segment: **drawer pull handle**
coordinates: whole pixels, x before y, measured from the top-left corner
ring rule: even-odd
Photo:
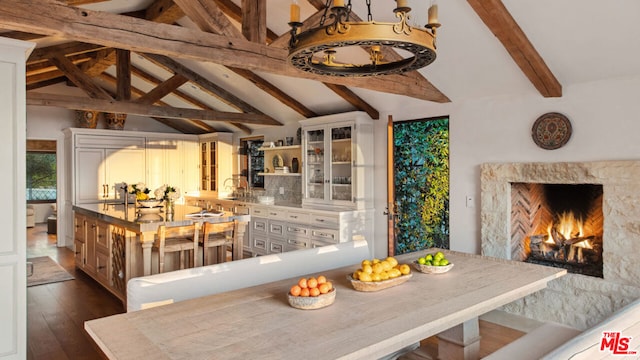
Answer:
[[[322,222],[326,221],[323,219],[315,219],[315,221]]]
[[[101,270],[106,268],[106,266],[98,266],[98,270]]]
[[[299,217],[296,215],[290,215],[291,218],[296,219]]]

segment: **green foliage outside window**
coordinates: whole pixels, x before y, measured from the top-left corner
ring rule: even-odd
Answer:
[[[56,171],[56,153],[27,152],[26,157],[26,176],[27,186],[26,193],[28,201],[45,201],[56,200],[56,185],[57,180]]]
[[[394,124],[394,146],[395,194],[398,216],[396,224],[396,253],[400,254],[432,247],[449,248],[449,141],[448,118],[424,121],[415,121],[401,122]]]

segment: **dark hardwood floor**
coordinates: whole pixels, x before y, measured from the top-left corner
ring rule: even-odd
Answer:
[[[27,257],[49,256],[74,276],[75,280],[35,286],[27,287],[27,360],[104,359],[103,355],[90,338],[84,329],[84,321],[125,312],[122,302],[115,297],[82,272],[75,269],[73,252],[67,248],[57,248],[55,235],[47,235],[47,224],[36,224],[35,228],[27,228]]]
[[[104,359],[105,357],[92,341],[84,329],[84,321],[125,312],[123,304],[115,297],[82,272],[75,269],[73,252],[67,248],[57,248],[55,235],[48,235],[46,224],[37,224],[34,228],[27,229],[27,257],[49,256],[74,276],[75,280],[35,286],[27,287],[27,355],[29,360],[53,360]],[[480,355],[483,357],[523,335],[524,333],[485,321],[480,321]],[[403,358],[408,359],[435,359],[437,355],[437,337],[432,337],[422,341],[422,347],[415,353]]]

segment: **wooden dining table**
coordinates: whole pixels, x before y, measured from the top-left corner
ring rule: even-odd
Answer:
[[[299,279],[294,278],[180,302],[169,305],[88,321],[84,328],[109,359],[288,359],[301,358],[324,359],[370,359],[383,357],[439,333],[460,338],[460,351],[452,357],[477,358],[473,327],[480,315],[545,288],[550,281],[567,273],[562,269],[443,250],[454,268],[444,274],[427,274],[413,270],[411,278],[403,284],[375,292],[356,291],[346,276],[359,268],[359,264],[331,270],[322,274],[332,281],[336,290],[336,302],[324,308],[313,310],[299,310],[288,305],[287,292]],[[396,256],[400,263],[410,263],[430,250]]]

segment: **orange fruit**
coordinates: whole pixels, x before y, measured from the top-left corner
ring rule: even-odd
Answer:
[[[301,278],[298,283],[298,286],[300,286],[300,288],[304,289],[308,287],[307,283],[307,279],[305,278]]]
[[[290,290],[290,294],[293,296],[299,296],[302,290],[300,286],[296,285],[293,285]]]
[[[317,287],[318,283],[317,279],[313,277],[310,277],[307,281],[307,287],[311,289]]]
[[[327,280],[325,276],[323,275],[321,275],[317,277],[317,281],[319,285],[320,284],[326,283]]]
[[[329,292],[330,288],[329,284],[325,282],[325,283],[320,284],[318,288],[321,294],[325,294]]]
[[[312,288],[310,288],[309,292],[310,296],[315,297],[319,296],[320,294],[320,290],[316,287]]]
[[[304,297],[308,297],[310,294],[310,290],[307,288],[302,288],[300,294],[300,296]]]
[[[329,292],[333,287],[332,282],[328,281],[326,283],[328,287]]]

